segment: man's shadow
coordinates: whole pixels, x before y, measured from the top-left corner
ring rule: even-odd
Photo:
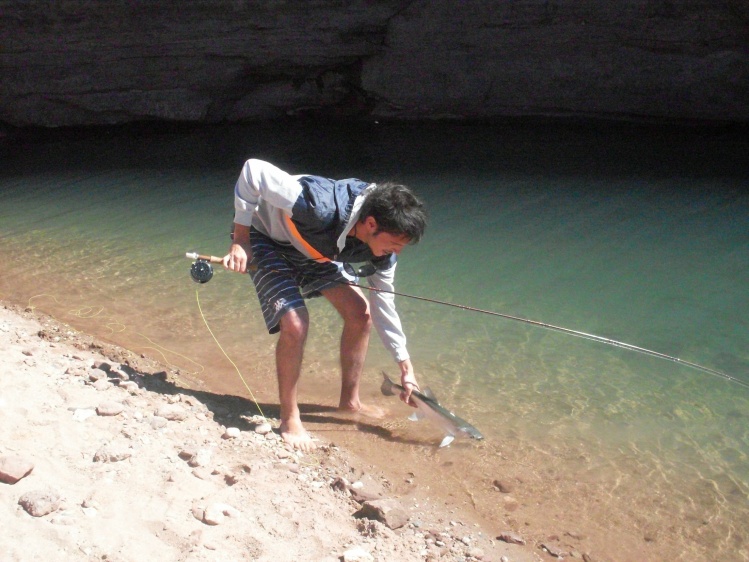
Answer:
[[[213,415],[213,420],[226,426],[236,427],[241,431],[253,431],[261,422],[254,423],[253,418],[259,416],[266,418],[280,418],[280,406],[276,403],[258,403],[243,397],[226,394],[221,394],[180,386],[168,377],[166,371],[150,373],[123,364],[121,368],[139,387],[151,392],[167,396],[183,395],[192,397],[206,407]],[[349,417],[340,414],[336,407],[313,404],[299,404],[302,421],[306,423],[327,424],[340,427],[345,430],[360,431],[374,435],[385,440],[402,444],[424,445],[422,441],[407,439],[396,435],[388,429],[380,425],[362,420],[361,416]],[[117,376],[108,372],[110,380],[116,384],[121,382]]]

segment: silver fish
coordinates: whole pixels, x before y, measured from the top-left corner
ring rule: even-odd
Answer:
[[[411,393],[411,398],[417,407],[417,411],[409,419],[416,421],[427,417],[445,432],[445,436],[438,447],[446,447],[461,433],[478,440],[483,439],[483,435],[472,425],[441,406],[428,387],[423,393],[415,390]],[[392,396],[404,390],[402,386],[394,382],[383,372],[384,381],[381,386],[381,393],[387,396]]]

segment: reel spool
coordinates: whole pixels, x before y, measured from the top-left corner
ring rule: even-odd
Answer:
[[[190,271],[191,278],[197,283],[203,284],[208,282],[213,276],[213,270],[212,263],[222,263],[222,258],[210,255],[202,255],[195,252],[187,252],[184,257],[196,260],[192,265]]]
[[[202,284],[207,283],[213,276],[213,267],[208,261],[201,259],[197,259],[191,266],[190,271],[190,275],[194,282]]]

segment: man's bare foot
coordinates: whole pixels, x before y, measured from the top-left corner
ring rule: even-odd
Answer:
[[[358,404],[358,407],[341,405],[339,407],[339,411],[344,414],[351,415],[363,415],[371,418],[378,419],[384,418],[386,414],[385,410],[376,406]]]
[[[293,419],[288,421],[283,421],[280,426],[280,433],[285,443],[289,445],[293,448],[305,452],[309,452],[317,448],[317,446],[310,435],[306,432],[299,419]]]

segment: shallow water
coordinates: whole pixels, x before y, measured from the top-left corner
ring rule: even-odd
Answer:
[[[357,124],[346,126],[282,123],[249,126],[152,130],[133,128],[47,132],[6,140],[0,150],[0,253],[4,261],[0,297],[40,309],[84,330],[159,359],[202,380],[211,390],[248,396],[246,387],[207,331],[203,316],[261,404],[277,401],[273,369],[274,338],[267,335],[248,278],[218,270],[210,284],[191,283],[185,251],[224,255],[232,218],[232,187],[243,161],[250,156],[268,159],[292,172],[377,180],[396,179],[413,186],[429,204],[431,223],[424,241],[401,255],[396,289],[402,292],[565,327],[638,346],[716,370],[749,385],[749,138],[740,131],[564,124],[515,124],[499,126]],[[529,537],[548,529],[586,535],[578,541],[613,560],[749,560],[744,524],[749,515],[749,387],[682,364],[496,316],[398,296],[397,301],[421,384],[431,386],[443,403],[479,427],[487,439],[481,443],[461,441],[436,452],[440,435],[431,427],[405,421],[406,410],[379,394],[380,371],[397,372],[374,334],[368,359],[363,394],[389,412],[387,419],[347,426],[316,415],[312,404],[336,405],[339,320],[324,300],[310,302],[313,320],[301,389],[309,428],[415,480],[501,529],[522,528]],[[511,494],[496,493],[491,483],[497,478],[513,487]]]

